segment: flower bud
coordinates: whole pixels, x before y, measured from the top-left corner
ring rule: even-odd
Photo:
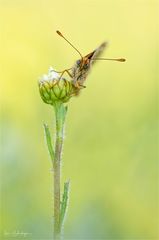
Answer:
[[[39,84],[39,88],[40,94],[42,99],[45,103],[53,105],[58,101],[65,103],[66,102],[70,99],[73,93],[73,86],[71,82],[63,78],[60,78],[59,74],[55,72],[52,68],[49,68],[49,70],[48,75],[45,75],[40,79]]]

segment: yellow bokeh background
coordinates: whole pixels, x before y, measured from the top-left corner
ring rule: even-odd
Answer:
[[[39,77],[48,71],[49,65],[60,71],[71,66],[80,57],[67,43],[55,33],[58,28],[84,55],[92,51],[102,42],[106,40],[110,44],[102,56],[109,57],[124,57],[128,60],[124,63],[100,61],[94,66],[86,82],[86,88],[79,97],[71,99],[67,116],[62,168],[62,184],[66,179],[70,179],[71,186],[69,207],[65,224],[65,239],[158,239],[158,214],[157,191],[158,187],[157,140],[157,105],[156,101],[157,89],[157,28],[159,4],[157,0],[73,0],[31,0],[0,0],[0,36],[1,114],[2,137],[1,172],[2,180],[1,209],[1,228],[2,240],[13,236],[16,231],[28,233],[27,239],[52,239],[53,203],[52,195],[53,190],[51,166],[44,140],[42,123],[48,123],[54,135],[54,114],[51,106],[44,104],[40,98],[37,82]]]

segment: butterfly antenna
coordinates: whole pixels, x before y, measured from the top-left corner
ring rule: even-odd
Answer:
[[[92,61],[97,60],[107,60],[114,61],[125,62],[126,60],[127,59],[121,58],[116,58],[118,59],[114,58],[93,58]]]
[[[81,53],[80,53],[76,47],[74,47],[72,43],[65,38],[61,32],[57,30],[56,33],[60,36],[66,41],[70,44],[68,45],[70,45],[78,52],[82,59],[83,59],[83,57]]]

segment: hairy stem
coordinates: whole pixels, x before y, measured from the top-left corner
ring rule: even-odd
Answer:
[[[54,238],[55,240],[60,239],[60,233],[61,229],[60,224],[60,194],[61,196],[60,188],[60,184],[61,166],[61,157],[63,142],[63,137],[64,125],[66,110],[63,104],[62,103],[58,103],[53,107],[55,108],[56,124],[56,138],[55,149],[54,168]]]

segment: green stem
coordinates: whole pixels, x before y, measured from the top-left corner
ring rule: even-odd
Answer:
[[[63,137],[64,125],[65,119],[66,109],[63,104],[58,102],[54,107],[55,111],[56,121],[56,138],[55,149],[54,168],[54,238],[55,240],[60,239],[61,232],[60,221],[60,196],[61,194],[60,189],[60,185],[61,167],[61,157],[63,142]]]

